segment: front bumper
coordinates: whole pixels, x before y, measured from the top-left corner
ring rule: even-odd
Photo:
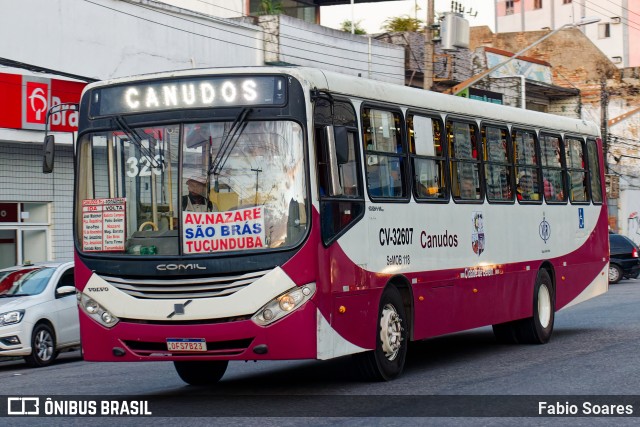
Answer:
[[[16,324],[0,327],[0,357],[5,356],[25,356],[30,355],[32,351],[31,344],[31,332],[34,326],[23,319],[21,322]],[[20,344],[11,345],[6,342],[6,339],[15,336],[20,340]]]
[[[186,360],[260,360],[315,359],[317,354],[316,339],[316,307],[312,300],[308,302],[284,318],[264,327],[256,325],[251,319],[203,324],[194,324],[195,322],[176,322],[172,325],[168,322],[142,322],[122,320],[112,328],[104,328],[80,310],[80,323],[83,346],[84,358],[89,361],[163,361]],[[167,349],[167,338],[204,338],[207,343],[207,351],[202,353],[172,352]]]

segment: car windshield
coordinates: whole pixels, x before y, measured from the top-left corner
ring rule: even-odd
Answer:
[[[108,252],[112,255],[144,255],[213,254],[244,250],[259,251],[296,246],[306,234],[307,213],[303,134],[301,125],[291,121],[246,121],[246,112],[233,121],[206,122],[139,128],[122,125],[120,130],[88,134],[81,138],[79,151],[77,235],[78,245],[84,252]]]
[[[28,296],[40,294],[45,288],[55,269],[48,267],[38,268],[23,269],[12,271],[1,279],[0,284],[0,297],[7,297]]]

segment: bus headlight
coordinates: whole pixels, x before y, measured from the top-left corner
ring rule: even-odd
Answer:
[[[261,326],[266,326],[284,317],[294,311],[301,306],[307,301],[312,298],[316,290],[316,283],[310,283],[303,286],[293,288],[272,300],[255,313],[252,317],[252,321]]]
[[[77,295],[78,304],[83,311],[98,323],[106,327],[110,328],[116,325],[120,321],[117,317],[101,306],[94,300],[82,292],[78,292]]]

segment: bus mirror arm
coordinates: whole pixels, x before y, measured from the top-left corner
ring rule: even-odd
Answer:
[[[49,120],[52,115],[58,113],[62,110],[73,110],[78,111],[79,107],[79,103],[62,103],[53,106],[47,110],[45,118],[45,136],[43,146],[43,161],[42,170],[44,174],[52,173],[54,168],[55,139],[54,135],[49,135]]]

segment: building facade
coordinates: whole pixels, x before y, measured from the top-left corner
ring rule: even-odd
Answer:
[[[78,102],[82,88],[88,82],[146,73],[197,68],[235,66],[258,66],[270,63],[314,66],[402,84],[404,76],[403,51],[400,47],[322,27],[288,16],[248,17],[243,2],[220,0],[197,3],[210,9],[187,9],[189,1],[119,0],[72,1],[64,0],[23,0],[4,7],[0,14],[0,66],[0,172],[0,268],[28,261],[72,259],[73,253],[72,222],[73,176],[73,127],[53,128],[56,137],[55,170],[51,175],[42,175],[42,144],[44,137],[44,113],[56,102]],[[31,123],[29,117],[38,112],[38,124]],[[60,94],[53,88],[61,86],[74,90],[64,89]],[[67,123],[72,117],[70,112],[64,112]],[[62,120],[61,116],[52,116],[53,121]],[[291,4],[292,10],[305,9]]]
[[[605,1],[589,0],[495,0],[495,28],[497,33],[505,33],[542,30],[547,29],[553,30],[578,21],[586,17],[596,17],[601,19],[598,23],[583,27],[582,31],[613,63],[620,68],[640,66],[640,2],[633,0],[609,0]]]

